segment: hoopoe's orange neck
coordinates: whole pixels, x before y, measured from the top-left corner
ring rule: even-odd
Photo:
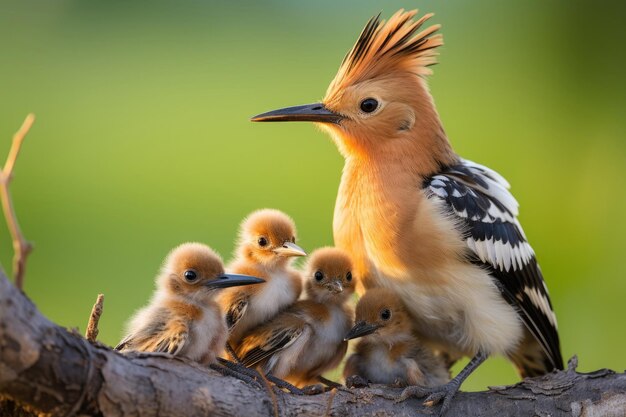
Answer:
[[[375,286],[372,266],[382,275],[409,279],[412,271],[425,271],[423,280],[438,279],[431,273],[447,261],[443,255],[451,251],[446,246],[446,240],[439,238],[447,229],[437,221],[434,205],[426,204],[426,196],[419,191],[425,176],[437,172],[441,164],[450,163],[456,160],[456,155],[450,151],[449,160],[443,163],[414,153],[411,159],[397,149],[370,157],[349,156],[346,160],[335,207],[334,230],[335,244],[355,256],[355,270],[362,274],[364,287]],[[413,239],[405,239],[409,230],[414,230]],[[456,241],[456,235],[448,241]]]

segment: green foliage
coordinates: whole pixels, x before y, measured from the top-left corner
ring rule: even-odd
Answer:
[[[606,367],[623,370],[625,273],[626,199],[623,182],[626,172],[624,50],[623,4],[581,2],[407,1],[339,3],[335,1],[206,2],[38,1],[5,1],[0,7],[0,150],[8,150],[11,136],[29,111],[38,116],[16,167],[12,190],[23,231],[36,246],[27,268],[26,291],[48,317],[64,326],[84,328],[98,291],[106,295],[99,339],[112,345],[119,340],[124,320],[150,297],[155,273],[168,250],[182,241],[198,240],[208,243],[229,259],[238,222],[249,212],[260,207],[278,207],[293,216],[299,226],[300,242],[305,249],[332,244],[331,220],[343,160],[324,134],[305,124],[253,125],[247,118],[265,110],[318,100],[367,18],[382,9],[385,17],[401,7],[437,12],[434,21],[442,23],[445,43],[430,84],[447,131],[459,154],[498,170],[511,182],[522,209],[521,220],[542,264],[559,320],[564,357],[579,354],[582,371]],[[464,386],[476,390],[517,380],[511,366],[501,359],[488,361]],[[6,227],[0,225],[0,262],[8,269],[12,251]]]

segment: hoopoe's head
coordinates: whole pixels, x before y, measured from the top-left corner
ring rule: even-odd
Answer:
[[[417,10],[409,11],[400,10],[386,22],[375,16],[366,25],[356,43],[344,59],[322,102],[308,105],[285,108],[254,116],[252,121],[311,121],[317,123],[331,134],[344,156],[367,155],[378,152],[383,153],[388,145],[402,143],[428,152],[428,146],[434,146],[438,138],[429,136],[443,134],[431,96],[426,85],[424,77],[431,73],[429,66],[436,63],[436,48],[443,43],[441,35],[434,33],[441,27],[436,24],[420,30],[432,14],[427,14],[414,21]]]
[[[287,215],[279,210],[271,209],[262,209],[251,213],[242,223],[240,227],[239,245],[238,249],[240,256],[269,268],[284,266],[293,258],[299,256],[306,256],[306,252],[296,244],[296,230],[294,221]]]
[[[200,243],[184,243],[171,251],[166,258],[157,279],[157,287],[169,294],[199,301],[214,294],[216,290],[222,288],[260,283],[265,282],[262,279],[250,276],[225,273],[222,259],[209,247]]]
[[[310,256],[310,258],[305,268],[305,289],[307,298],[322,303],[330,302],[334,304],[341,304],[348,300],[350,296],[354,293],[356,277],[353,276],[351,259],[346,252],[338,248],[333,248],[329,247],[315,250]]]
[[[366,291],[357,304],[355,318],[355,325],[344,338],[347,340],[367,336],[379,338],[390,345],[397,341],[407,339],[412,337],[412,325],[410,316],[404,304],[398,295],[390,289],[382,288],[373,288]]]

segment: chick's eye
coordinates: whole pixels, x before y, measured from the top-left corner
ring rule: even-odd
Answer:
[[[347,281],[351,281],[352,279],[352,275],[350,271],[346,274],[346,279]]]
[[[322,281],[324,277],[322,272],[320,271],[316,271],[314,275],[314,277],[316,281]]]
[[[184,273],[184,277],[186,281],[191,282],[196,280],[197,279],[197,275],[195,271],[191,270],[186,270]]]
[[[380,317],[385,321],[390,319],[391,317],[391,311],[388,309],[383,309],[380,314]]]
[[[258,240],[258,242],[259,246],[264,247],[269,243],[265,237],[260,237]]]
[[[370,113],[376,110],[378,106],[378,101],[375,99],[371,98],[367,98],[360,103],[360,108],[363,112],[368,113]]]

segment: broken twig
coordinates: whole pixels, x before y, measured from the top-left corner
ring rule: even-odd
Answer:
[[[99,331],[98,326],[99,320],[103,310],[103,304],[104,296],[103,294],[99,294],[95,303],[92,309],[86,330],[85,338],[92,343],[96,342]]]
[[[13,142],[5,163],[4,168],[0,169],[0,197],[8,227],[13,241],[14,254],[13,263],[13,271],[16,287],[22,290],[27,256],[32,250],[32,244],[27,241],[23,235],[19,226],[9,191],[9,185],[12,179],[13,169],[23,141],[34,122],[35,118],[33,114],[29,114],[24,121],[22,125],[13,137]]]

